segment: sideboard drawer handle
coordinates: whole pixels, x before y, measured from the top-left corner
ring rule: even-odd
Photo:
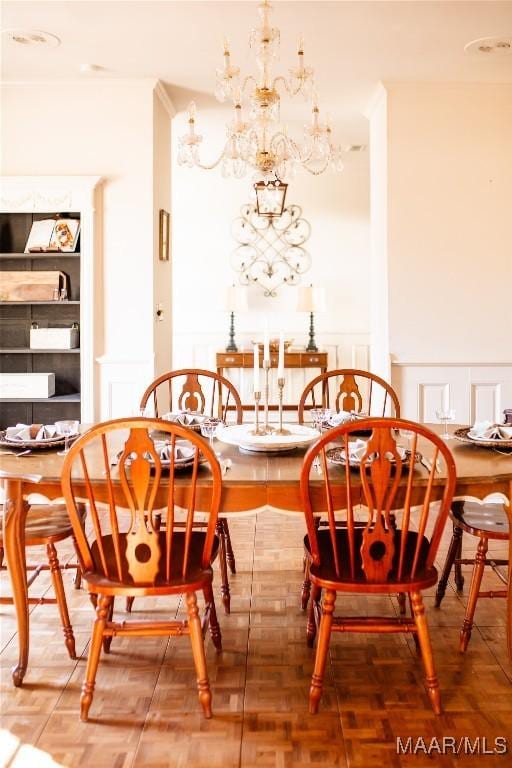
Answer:
[[[319,358],[317,357],[310,357],[310,362],[319,362]]]
[[[236,360],[236,358],[232,357],[226,357],[225,360],[225,362],[235,362]]]

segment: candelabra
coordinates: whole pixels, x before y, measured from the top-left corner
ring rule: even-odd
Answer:
[[[262,364],[264,372],[265,379],[264,388],[264,434],[268,435],[274,433],[274,428],[269,426],[269,392],[270,394],[269,379],[270,369],[271,365],[270,360],[264,359]]]
[[[284,377],[279,377],[277,381],[278,385],[279,411],[279,428],[275,432],[275,434],[280,435],[288,435],[292,433],[287,429],[283,428],[283,393],[285,382]]]
[[[261,398],[261,391],[254,391],[255,409],[255,427],[251,434],[256,435],[264,435],[265,433],[264,429],[259,426],[259,405]]]

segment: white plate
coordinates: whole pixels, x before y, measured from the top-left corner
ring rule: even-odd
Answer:
[[[267,435],[253,435],[254,424],[243,424],[224,427],[217,435],[218,439],[222,442],[240,447],[246,451],[265,452],[275,452],[291,450],[296,447],[305,446],[320,437],[320,433],[316,430],[306,426],[297,424],[286,424],[282,427],[289,431],[288,435],[271,434]],[[272,424],[273,429],[278,429],[278,424]]]

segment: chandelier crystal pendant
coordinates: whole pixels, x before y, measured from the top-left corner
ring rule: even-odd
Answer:
[[[211,165],[201,162],[200,149],[203,137],[196,133],[196,106],[192,101],[188,109],[188,132],[179,139],[178,163],[182,165],[210,170],[220,165],[224,176],[242,178],[250,169],[255,173],[255,180],[271,181],[277,179],[284,181],[293,177],[296,167],[302,167],[315,176],[329,169],[340,172],[343,168],[340,146],[334,143],[329,119],[321,121],[317,96],[314,87],[313,69],[305,66],[303,38],[298,42],[297,65],[290,69],[287,77],[273,74],[273,64],[279,53],[280,31],[270,24],[271,4],[265,0],[259,5],[260,25],[251,31],[249,42],[255,56],[258,74],[242,78],[239,68],[232,65],[228,41],[224,40],[224,64],[217,72],[215,94],[219,102],[231,101],[234,109],[233,119],[227,124],[227,138],[220,156]],[[301,142],[289,137],[287,128],[281,122],[281,95],[285,93],[292,97],[300,95],[311,102],[311,121],[305,127]]]

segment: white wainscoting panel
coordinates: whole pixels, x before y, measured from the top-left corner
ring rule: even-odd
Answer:
[[[139,405],[142,395],[147,387],[154,379],[154,357],[143,359],[121,359],[105,356],[97,359],[100,369],[100,390],[101,394],[100,415],[101,420],[133,416],[139,414]]]
[[[436,422],[435,411],[442,406],[452,407],[455,411],[455,421],[460,424],[471,424],[479,420],[503,421],[503,409],[512,407],[512,364],[444,363],[409,363],[392,362],[392,384],[400,399],[402,416],[420,422]]]

